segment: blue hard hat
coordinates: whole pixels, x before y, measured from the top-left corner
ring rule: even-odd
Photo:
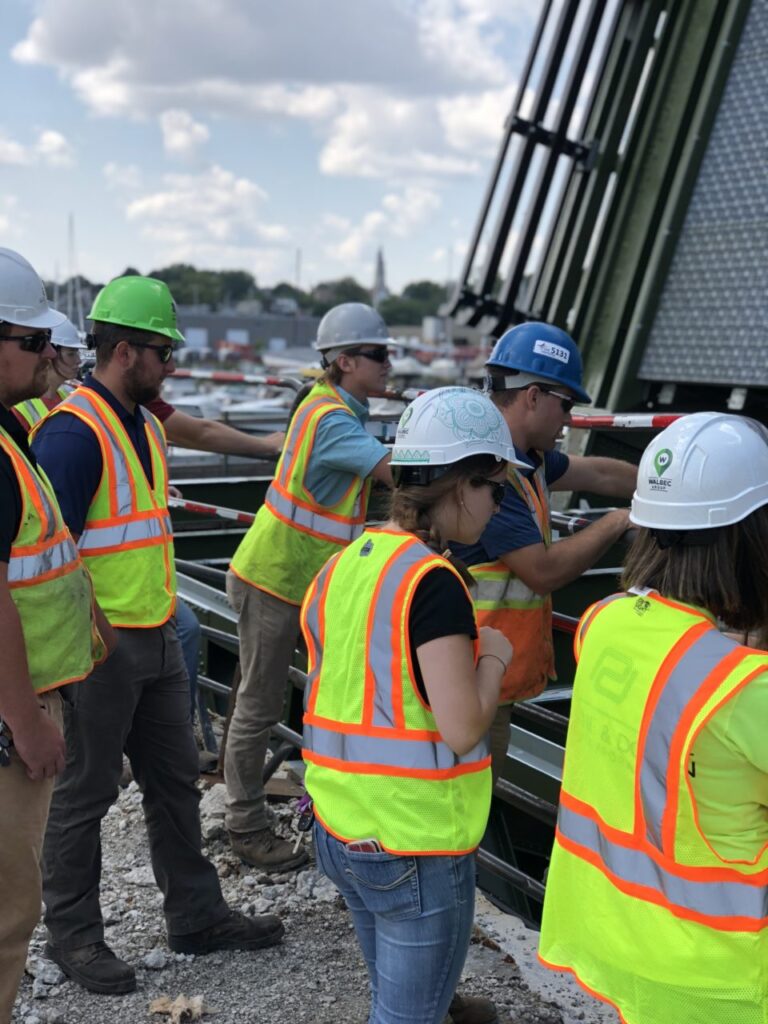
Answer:
[[[528,322],[516,326],[506,331],[496,343],[485,365],[490,369],[510,370],[534,376],[566,387],[577,396],[579,401],[588,404],[592,401],[582,385],[582,362],[578,348],[572,338],[560,328],[541,322]]]

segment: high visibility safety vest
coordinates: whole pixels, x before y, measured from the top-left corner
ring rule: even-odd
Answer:
[[[411,534],[369,530],[326,564],[309,589],[302,608],[301,623],[308,650],[308,681],[305,691],[304,738],[305,782],[320,822],[341,841],[375,837],[386,851],[399,854],[463,854],[476,848],[486,828],[492,786],[487,736],[465,755],[456,755],[442,739],[433,715],[418,691],[412,665],[407,618],[415,588],[424,576],[438,567],[456,570]]]
[[[298,408],[288,430],[285,444],[263,504],[232,559],[231,569],[242,580],[287,602],[300,605],[311,581],[330,556],[360,535],[364,524],[371,482],[355,475],[340,500],[333,506],[321,505],[306,487],[306,475],[317,430],[322,418],[332,412],[344,411],[359,423],[359,419],[331,383],[317,383]]]
[[[505,704],[537,695],[546,687],[548,680],[555,678],[552,632],[552,602],[550,594],[543,597],[530,588],[499,559],[471,566],[470,571],[477,582],[474,597],[478,626],[492,626],[503,632],[513,645],[514,653],[503,679],[499,703]],[[513,467],[508,467],[508,480],[527,505],[546,546],[551,545],[550,505],[543,460],[530,479]]]
[[[5,430],[0,427],[0,448],[8,457],[18,480],[22,502],[19,530],[12,544],[8,566],[8,588],[21,622],[31,683],[36,692],[43,692],[83,679],[107,653],[93,618],[93,586],[70,533],[64,522],[52,487],[41,468],[35,468]]]
[[[647,592],[617,595],[592,606],[581,620],[575,643],[578,659],[555,844],[548,875],[539,956],[547,966],[572,971],[585,988],[616,1007],[627,1024],[766,1024],[768,1017],[768,825],[763,837],[741,836],[739,859],[718,855],[716,839],[701,832],[691,757],[699,734],[715,716],[728,713],[728,702],[768,668],[768,652],[742,647],[720,634],[710,616],[698,609]],[[733,801],[740,800],[739,777],[733,774]]]
[[[13,407],[13,411],[26,423],[28,431],[33,427],[51,411],[42,398],[31,398],[17,404]],[[57,396],[60,400],[64,400],[73,390],[72,386],[63,385],[56,389]]]
[[[149,628],[161,625],[175,612],[176,584],[172,528],[168,507],[168,480],[164,431],[157,418],[140,406],[151,457],[153,485],[148,479],[137,453],[118,416],[109,404],[92,388],[80,387],[47,416],[74,415],[93,430],[99,443],[103,461],[102,477],[87,513],[84,529],[78,541],[80,552],[92,575],[98,602],[112,625],[127,628]]]

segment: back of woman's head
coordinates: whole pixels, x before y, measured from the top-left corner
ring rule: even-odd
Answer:
[[[666,531],[642,528],[628,553],[621,582],[623,589],[646,587],[657,590],[662,596],[706,608],[730,628],[741,630],[763,629],[768,626],[768,506],[762,506],[742,521],[715,529],[695,531]]]

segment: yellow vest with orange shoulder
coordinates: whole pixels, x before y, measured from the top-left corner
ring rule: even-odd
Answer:
[[[462,855],[477,847],[487,824],[492,788],[487,736],[465,755],[456,755],[443,740],[431,710],[420,694],[414,674],[408,628],[409,609],[416,588],[427,573],[443,567],[460,576],[448,562],[409,533],[369,530],[327,563],[311,585],[302,608],[301,622],[308,653],[308,681],[305,691],[304,740],[305,784],[313,799],[317,817],[327,830],[343,841],[374,837],[389,853]]]
[[[36,692],[44,692],[83,679],[107,653],[94,623],[93,610],[94,595],[90,578],[70,533],[64,522],[52,486],[40,467],[35,468],[5,430],[0,427],[0,450],[6,454],[18,480],[22,506],[19,528],[11,547],[8,569],[8,588],[21,622],[30,680]]]
[[[164,624],[175,611],[176,585],[172,529],[168,508],[168,480],[164,431],[156,417],[140,406],[151,457],[153,483],[148,480],[140,459],[119,417],[108,403],[92,388],[80,387],[47,415],[46,421],[55,416],[74,415],[92,430],[100,446],[103,463],[102,476],[87,513],[84,529],[78,541],[80,552],[92,576],[98,602],[112,625],[127,628],[150,628]]]
[[[735,819],[725,814],[721,829],[728,832],[729,857],[718,851],[718,837],[700,827],[696,774],[690,769],[697,738],[712,720],[729,713],[729,701],[768,671],[768,652],[746,648],[722,635],[707,612],[664,598],[652,591],[615,595],[591,607],[582,619],[574,642],[578,661],[569,726],[555,844],[548,874],[539,956],[546,965],[572,972],[586,989],[617,1008],[625,1024],[765,1024],[768,1019],[768,810],[762,834],[732,834]],[[732,784],[733,802],[746,798],[735,769]]]
[[[232,559],[231,569],[242,580],[289,603],[300,604],[312,579],[331,555],[360,535],[364,525],[371,481],[353,475],[348,488],[336,504],[328,506],[319,503],[306,487],[306,475],[318,426],[325,415],[340,411],[360,421],[333,385],[321,382],[316,384],[298,408],[288,430],[284,447],[263,504]]]
[[[474,598],[478,625],[494,627],[503,632],[513,645],[514,654],[502,682],[500,703],[504,704],[534,696],[545,688],[549,680],[555,678],[552,630],[552,602],[550,594],[543,597],[530,588],[499,559],[470,566],[470,572],[477,582]],[[543,460],[530,479],[513,467],[508,467],[508,483],[515,489],[527,506],[547,547],[552,543],[549,496]]]
[[[15,405],[12,410],[25,425],[28,431],[32,428],[52,410],[42,398],[30,398]],[[75,389],[70,385],[61,385],[56,391],[59,401],[64,400]]]

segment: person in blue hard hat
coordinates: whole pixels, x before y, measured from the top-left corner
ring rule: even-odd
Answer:
[[[455,545],[451,549],[468,565],[477,582],[474,599],[479,624],[500,628],[512,643],[516,654],[503,678],[499,710],[490,731],[494,781],[501,773],[507,749],[511,706],[514,701],[538,694],[554,676],[551,592],[579,577],[628,529],[628,509],[613,510],[582,531],[553,545],[550,524],[550,490],[583,491],[629,500],[635,488],[637,467],[621,460],[598,457],[569,456],[556,450],[557,438],[570,422],[573,405],[592,402],[582,383],[582,361],[576,343],[564,330],[546,323],[531,322],[511,327],[496,343],[487,362],[487,390],[513,433],[516,453],[528,468],[509,467],[506,491],[499,514],[488,523],[478,543],[469,546]]]

